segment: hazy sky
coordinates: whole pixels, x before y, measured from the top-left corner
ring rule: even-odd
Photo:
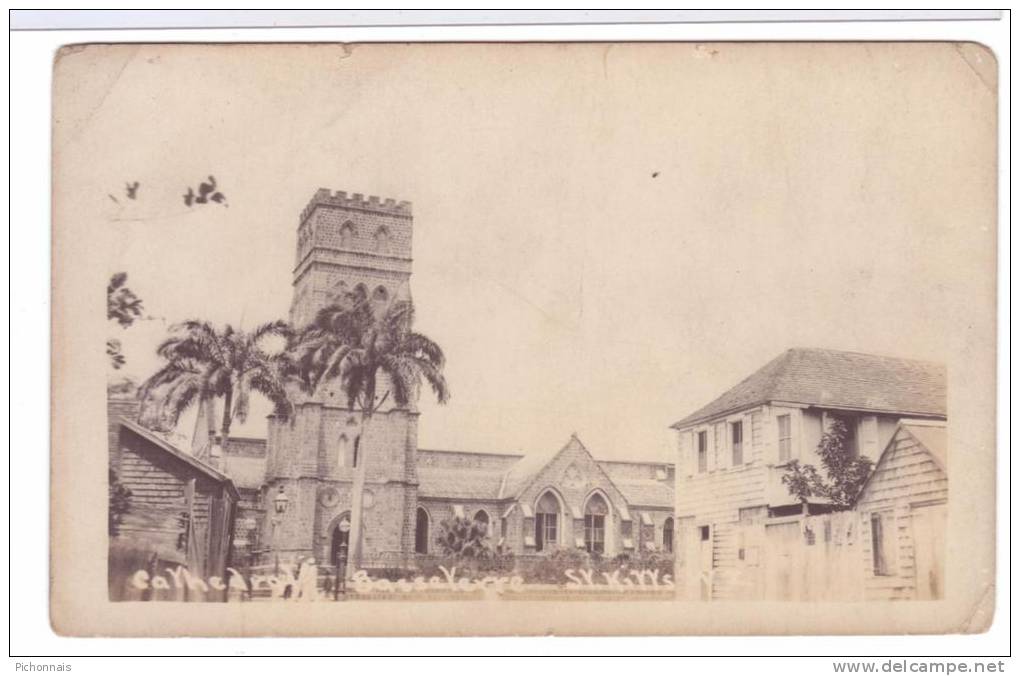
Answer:
[[[251,325],[288,315],[298,214],[319,186],[414,202],[414,294],[419,326],[445,348],[453,397],[445,408],[423,401],[419,447],[517,453],[563,445],[574,431],[598,458],[667,459],[674,445],[667,427],[790,346],[818,346],[941,360],[969,336],[954,332],[969,321],[968,270],[953,261],[991,258],[990,235],[973,231],[972,215],[993,201],[994,88],[986,51],[949,45],[532,45],[528,46],[97,47],[66,55],[58,65],[57,187],[74,191],[81,227],[96,230],[96,245],[108,248],[110,273],[123,269],[154,320],[108,332],[125,343],[126,374],[142,379],[157,365],[152,350],[172,322],[191,317]],[[181,194],[214,173],[230,205],[185,208]],[[258,409],[238,433],[263,437],[265,426]],[[123,183],[140,180],[138,201],[125,199]]]

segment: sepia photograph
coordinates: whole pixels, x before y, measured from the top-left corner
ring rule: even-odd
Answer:
[[[50,616],[58,634],[127,636],[330,635],[971,633],[992,622],[995,570],[997,65],[986,46],[961,42],[69,44],[53,63],[53,394]]]

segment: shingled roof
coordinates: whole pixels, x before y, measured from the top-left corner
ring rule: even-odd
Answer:
[[[946,374],[944,365],[924,361],[814,348],[794,348],[783,353],[716,399],[671,426],[681,428],[746,408],[771,402],[786,402],[804,405],[889,413],[913,416],[946,417]]]

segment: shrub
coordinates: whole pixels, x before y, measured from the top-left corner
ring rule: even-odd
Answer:
[[[456,517],[441,521],[436,541],[443,555],[459,558],[478,559],[492,558],[493,552],[487,540],[487,526],[477,521],[463,517]]]
[[[845,510],[851,508],[857,495],[870,475],[873,465],[869,457],[855,456],[847,446],[848,432],[847,423],[839,418],[834,418],[819,443],[817,450],[826,474],[825,479],[812,464],[800,465],[797,460],[791,461],[782,479],[791,495],[804,503],[812,496],[829,500],[836,509]]]

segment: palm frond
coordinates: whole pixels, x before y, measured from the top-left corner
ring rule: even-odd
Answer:
[[[402,350],[418,357],[423,357],[427,359],[440,369],[445,365],[445,356],[440,346],[428,337],[418,333],[410,332],[404,338],[402,346]]]
[[[429,361],[415,359],[421,374],[429,385],[440,404],[446,404],[450,398],[450,391],[446,380],[442,372],[441,368]]]
[[[278,337],[287,339],[294,333],[288,323],[282,320],[278,320],[261,324],[252,331],[250,335],[250,342],[257,346],[262,339],[269,337]]]
[[[222,397],[233,401],[224,414],[224,428],[228,427],[231,419],[245,420],[250,410],[250,394],[252,389],[264,394],[278,407],[283,405],[286,394],[283,382],[300,369],[281,353],[267,354],[258,343],[269,336],[281,336],[289,345],[294,335],[285,321],[266,322],[248,333],[228,325],[219,332],[210,322],[190,319],[170,327],[170,335],[157,347],[157,354],[167,362],[145,382],[141,391],[146,397],[153,396],[166,418],[176,424],[183,412],[197,402]]]

